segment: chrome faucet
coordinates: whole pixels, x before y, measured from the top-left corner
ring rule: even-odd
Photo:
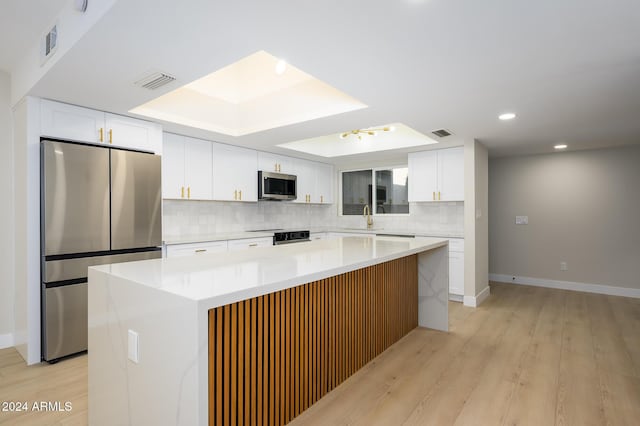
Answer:
[[[367,229],[371,229],[373,225],[373,220],[371,216],[371,213],[369,205],[368,204],[364,206],[363,211],[363,216],[367,218]]]

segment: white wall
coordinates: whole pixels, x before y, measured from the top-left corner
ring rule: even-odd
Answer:
[[[640,216],[640,145],[616,148],[492,159],[490,163],[490,272],[494,274],[550,280],[640,289],[640,226],[637,221]],[[529,225],[515,225],[515,215],[528,215]],[[560,264],[567,261],[568,271],[560,271]]]
[[[86,13],[81,13],[75,10],[75,2],[69,1],[62,9],[55,20],[49,22],[51,26],[58,24],[58,40],[56,52],[43,64],[41,60],[41,45],[42,39],[40,38],[28,49],[24,53],[12,70],[12,90],[11,105],[17,104],[33,87],[57,63],[109,10],[117,0],[101,0],[99,1],[90,1]],[[49,29],[43,28],[43,32]]]
[[[14,315],[14,230],[14,220],[13,203],[6,201],[12,199],[13,195],[13,139],[10,88],[10,75],[0,70],[0,146],[2,153],[0,157],[0,192],[5,198],[5,202],[0,203],[0,328],[0,348],[13,345]]]
[[[39,139],[40,107],[39,99],[27,97],[21,101],[13,108],[14,188],[13,200],[14,224],[13,234],[15,275],[14,333],[15,347],[30,365],[40,362],[40,225]]]
[[[488,278],[488,217],[489,213],[488,202],[488,151],[482,144],[473,140],[465,141],[464,150],[465,174],[465,211],[464,215],[465,259],[465,287],[464,304],[470,306],[478,306],[489,295]]]

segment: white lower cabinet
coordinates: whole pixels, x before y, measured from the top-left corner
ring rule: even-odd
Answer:
[[[209,254],[213,253],[226,252],[228,246],[227,241],[215,241],[211,242],[192,243],[184,244],[180,244],[168,245],[166,248],[166,257],[180,257],[204,254]]]
[[[191,256],[201,254],[207,254],[241,250],[274,245],[272,236],[253,239],[243,239],[205,242],[194,243],[176,244],[166,245],[165,257],[174,257]]]
[[[228,240],[228,250],[231,251],[241,250],[254,248],[258,247],[273,246],[273,238],[267,237],[256,239],[250,239]]]
[[[464,294],[464,239],[458,238],[449,239],[449,290],[450,296],[453,300],[462,301]]]

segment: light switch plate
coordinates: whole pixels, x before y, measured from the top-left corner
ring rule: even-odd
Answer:
[[[515,220],[516,225],[527,225],[528,223],[528,216],[516,216],[516,222]]]
[[[128,330],[128,357],[132,362],[139,363],[139,337],[138,333],[132,330]]]

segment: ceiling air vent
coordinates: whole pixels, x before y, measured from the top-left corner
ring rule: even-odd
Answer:
[[[152,90],[154,90],[171,82],[175,80],[176,78],[172,76],[165,73],[160,72],[156,72],[141,79],[135,82],[135,86],[136,85]]]
[[[440,138],[443,138],[451,135],[453,134],[449,131],[445,129],[439,129],[431,132],[431,133]]]
[[[58,44],[58,25],[56,22],[44,36],[41,42],[41,46],[40,53],[41,51],[40,59],[41,65],[45,63],[56,52]]]

